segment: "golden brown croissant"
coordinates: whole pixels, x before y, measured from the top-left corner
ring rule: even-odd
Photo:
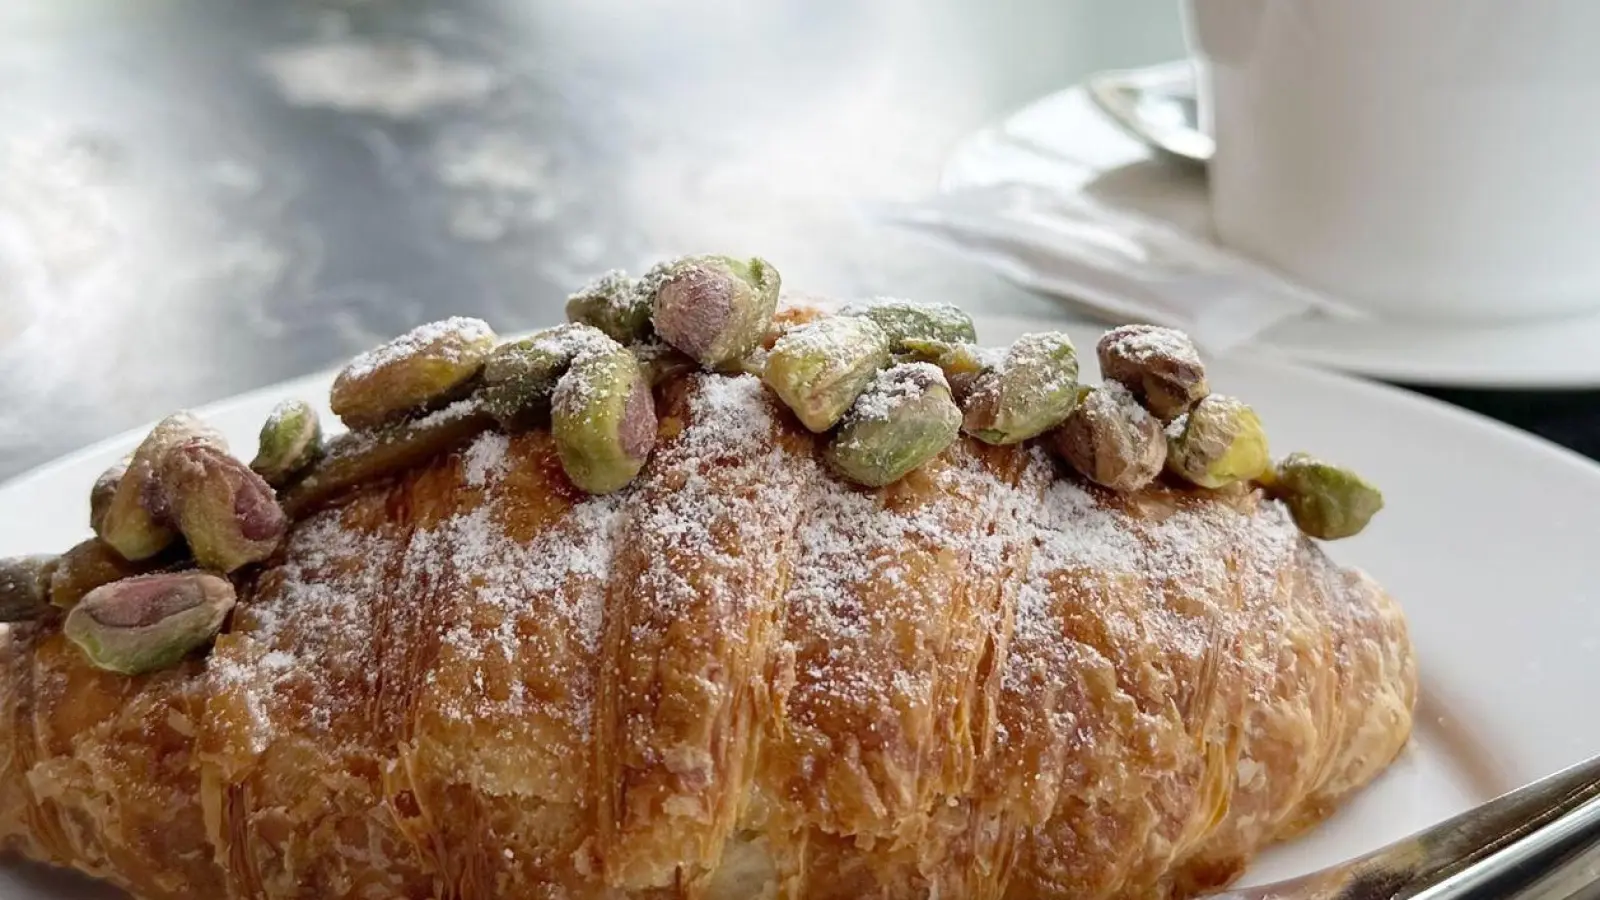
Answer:
[[[664,442],[631,488],[605,498],[578,494],[563,477],[548,433],[484,434],[467,448],[300,523],[208,657],[134,679],[92,669],[52,626],[14,626],[0,653],[0,841],[26,855],[110,879],[143,898],[1080,898],[1187,896],[1234,878],[1261,846],[1311,825],[1385,766],[1407,741],[1416,686],[1412,652],[1400,611],[1371,579],[1336,566],[1294,528],[1280,505],[1253,491],[1187,492],[1159,486],[1120,496],[1060,476],[1038,450],[961,441],[908,478],[880,491],[846,486],[816,463],[816,439],[790,423],[753,377],[693,376],[662,400]]]

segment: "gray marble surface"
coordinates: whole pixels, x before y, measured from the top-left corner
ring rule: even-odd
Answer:
[[[1176,0],[751,0],[465,0],[449,3],[416,0],[10,0],[0,5],[0,480],[155,417],[332,365],[418,322],[456,313],[482,316],[505,333],[557,321],[564,294],[593,274],[685,252],[760,254],[777,263],[789,288],[847,296],[880,293],[959,302],[989,313],[1055,313],[1060,306],[867,219],[863,204],[928,193],[952,144],[977,127],[1099,68],[1163,62],[1183,52]],[[1440,393],[1594,455],[1600,454],[1600,394]]]
[[[240,0],[17,0],[0,8],[0,296],[0,478],[162,414],[331,365],[417,322],[453,313],[480,315],[505,332],[556,321],[566,291],[607,267],[632,268],[680,251],[759,253],[776,262],[791,287],[842,295],[878,293],[956,300],[989,311],[1050,311],[1054,305],[864,219],[861,203],[928,192],[952,142],[1002,112],[1103,66],[1159,62],[1182,49],[1174,0],[878,0],[765,0],[746,4],[697,0],[501,0],[266,3]]]

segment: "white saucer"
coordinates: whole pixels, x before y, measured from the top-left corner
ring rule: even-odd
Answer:
[[[1372,320],[1346,321],[1310,317],[1279,323],[1254,341],[1255,349],[1284,358],[1378,378],[1421,385],[1488,388],[1559,389],[1600,387],[1600,316],[1600,312],[1574,319],[1489,325],[1459,325]],[[948,162],[941,182],[944,190],[1012,183],[1066,185],[1079,184],[1137,210],[1202,234],[1209,231],[1205,178],[1196,166],[1177,166],[1154,159],[1150,150],[1118,127],[1096,108],[1082,87],[1073,87],[1035,102],[960,142]],[[1085,182],[1084,170],[1095,174]]]

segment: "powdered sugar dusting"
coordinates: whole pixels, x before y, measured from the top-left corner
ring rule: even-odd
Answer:
[[[772,551],[774,516],[794,506],[802,483],[809,478],[814,462],[785,454],[775,439],[777,425],[771,400],[759,379],[749,375],[730,377],[698,374],[688,407],[689,425],[674,441],[657,451],[653,464],[668,487],[645,498],[635,526],[637,538],[651,546],[646,569],[638,575],[654,609],[641,611],[641,618],[661,617],[672,606],[689,601],[693,594],[723,589],[715,573],[743,570],[734,554]],[[695,560],[693,578],[709,579],[695,586],[684,578],[691,559]],[[706,598],[740,605],[754,598],[728,596]]]
[[[867,320],[847,317],[824,317],[785,331],[774,344],[772,352],[776,354],[789,354],[798,357],[847,361],[860,358],[864,349],[870,350],[873,345],[873,336],[878,335],[877,340],[883,340],[881,330]]]
[[[424,352],[454,362],[463,362],[465,348],[477,346],[494,339],[493,330],[481,319],[456,316],[422,325],[354,358],[341,374],[346,378],[364,377],[382,368]]]
[[[275,574],[280,588],[240,608],[235,627],[266,652],[259,655],[212,655],[208,672],[216,688],[242,697],[255,726],[247,741],[257,753],[266,747],[274,732],[271,711],[292,700],[287,684],[310,681],[301,727],[327,731],[338,717],[359,707],[356,698],[369,695],[377,672],[373,597],[382,596],[384,567],[380,564],[391,542],[384,534],[359,532],[344,528],[336,514],[322,514],[302,524],[292,532],[286,550],[287,561]],[[286,711],[285,720],[298,718]]]
[[[519,352],[536,357],[547,357],[569,360],[574,360],[587,355],[616,349],[619,345],[598,328],[583,324],[571,323],[567,325],[553,327],[536,333],[526,340],[526,350],[518,344]]]
[[[1117,327],[1105,333],[1098,342],[1098,351],[1103,359],[1109,357],[1139,363],[1161,360],[1168,364],[1200,369],[1201,365],[1197,349],[1189,336],[1180,330],[1159,326],[1136,324]]]
[[[468,486],[480,488],[485,487],[505,473],[508,462],[506,454],[509,447],[509,438],[501,432],[486,432],[474,441],[465,451],[463,473]]]
[[[429,697],[443,718],[471,722],[497,716],[564,726],[574,742],[588,734],[613,548],[623,520],[623,497],[585,497],[529,539],[513,536],[507,524],[511,504],[520,503],[508,479],[509,440],[501,435],[484,435],[461,454],[461,485],[484,490],[480,503],[443,498],[456,513],[414,530],[387,519],[369,528],[343,520],[343,509],[319,514],[299,525],[292,534],[285,561],[259,598],[246,607],[239,626],[265,653],[213,658],[212,675],[220,686],[242,694],[257,723],[250,744],[260,751],[273,736],[271,712],[299,697],[309,705],[298,715],[285,710],[275,720],[326,729],[346,714],[388,716],[386,727],[404,728],[409,712],[404,678],[450,679]],[[355,513],[363,521],[381,508],[369,502]],[[437,660],[428,654],[436,636],[440,650]],[[523,487],[547,497],[547,486]]]
[[[920,398],[936,385],[949,392],[949,386],[942,371],[930,362],[900,364],[880,371],[851,408],[850,415],[854,420],[884,420],[901,404]]]
[[[712,451],[719,453],[757,452],[763,449],[773,452],[769,446],[774,425],[772,409],[763,385],[752,374],[726,378],[704,377],[699,379],[699,391],[690,408],[696,427],[690,429],[680,447],[685,455],[704,457]]]
[[[577,735],[588,732],[593,698],[593,661],[597,658],[603,628],[605,585],[622,516],[621,498],[613,496],[588,498],[574,506],[560,522],[525,544],[512,538],[501,523],[499,508],[492,503],[454,517],[436,528],[415,534],[407,551],[412,566],[436,566],[444,562],[472,583],[472,613],[447,626],[443,640],[454,653],[451,666],[479,669],[472,683],[482,683],[496,670],[512,669],[505,691],[444,692],[444,714],[463,719],[538,714],[547,720],[567,722]],[[568,687],[566,699],[539,701],[525,690],[524,677],[562,684]]]
[[[617,380],[617,369],[609,365],[586,365],[593,357],[623,350],[622,346],[597,329],[585,326],[576,328],[557,328],[535,338],[535,352],[571,359],[571,365],[559,381],[552,395],[552,406],[572,414],[589,415],[584,408],[593,402],[606,399],[620,392],[631,392],[635,386],[632,381]]]
[[[819,467],[776,416],[775,404],[756,377],[697,374],[685,386],[688,396],[669,400],[668,416],[684,425],[658,449],[636,494],[612,586],[617,619],[609,628],[618,638],[615,657],[617,766],[632,772],[625,781],[648,778],[673,795],[663,801],[667,807],[699,810],[728,788],[718,783],[730,773],[718,762],[741,751],[736,728],[706,728],[704,724],[752,714],[741,702],[766,677],[775,621],[781,621],[783,567],[791,555],[792,530]],[[700,824],[685,818],[672,827],[699,833]],[[623,827],[651,827],[626,816]]]
[[[1251,616],[1221,612],[1217,598],[1232,596],[1236,581],[1259,586],[1272,586],[1304,542],[1279,506],[1247,496],[1203,501],[1159,492],[1132,498],[1086,487],[1073,480],[1057,480],[1033,512],[1034,553],[1017,598],[1013,643],[1003,676],[1006,691],[1048,727],[1031,738],[1052,732],[1085,740],[1093,735],[1077,731],[1068,699],[1077,673],[1108,664],[1118,673],[1137,671],[1142,664],[1118,656],[1122,653],[1155,654],[1166,660],[1161,671],[1203,669],[1205,656],[1231,644],[1231,628],[1264,626]],[[1080,644],[1081,622],[1096,622],[1094,642]]]
[[[631,278],[623,270],[615,269],[601,274],[567,298],[568,310],[572,309],[574,304],[588,304],[597,301],[608,313],[602,317],[615,321],[623,320],[643,303],[647,303],[653,294],[654,282],[648,294],[641,287],[641,283]]]
[[[1041,376],[1036,391],[1041,394],[1048,394],[1076,384],[1077,366],[1060,364],[1063,348],[1072,349],[1071,341],[1063,332],[1027,333],[1018,338],[1003,354],[994,368],[1001,374],[1013,369],[1029,369]]]
[[[916,503],[890,503],[883,493],[862,491],[836,479],[824,480],[800,528],[798,552],[788,594],[791,633],[800,667],[793,702],[801,722],[817,716],[868,712],[889,703],[911,708],[931,702],[936,674],[926,655],[951,638],[939,630],[949,626],[946,615],[955,585],[996,576],[1008,562],[1027,523],[1022,511],[1036,501],[1037,477],[1024,477],[1021,487],[1001,478],[965,444],[959,444],[926,472],[932,483]],[[1042,457],[1027,450],[1029,472],[1048,468]],[[907,631],[921,634],[921,641],[907,645]]]
[[[1128,388],[1118,382],[1106,381],[1096,389],[1113,402],[1120,416],[1137,428],[1142,428],[1152,417],[1148,411],[1137,399]]]

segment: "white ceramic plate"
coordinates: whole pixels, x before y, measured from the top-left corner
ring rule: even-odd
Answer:
[[[1401,392],[1316,371],[1260,361],[1232,361],[1213,366],[1213,387],[1247,399],[1259,410],[1279,451],[1304,447],[1359,468],[1386,490],[1388,507],[1361,537],[1329,546],[1340,560],[1364,567],[1389,587],[1407,609],[1421,661],[1425,698],[1413,747],[1373,786],[1311,836],[1271,851],[1249,875],[1251,882],[1283,877],[1351,857],[1600,751],[1600,719],[1588,714],[1587,702],[1600,691],[1600,669],[1591,662],[1600,640],[1593,511],[1600,508],[1600,468],[1552,445],[1467,413]],[[0,555],[61,549],[85,536],[88,491],[97,474],[137,444],[140,434],[129,434],[96,445],[0,486]],[[288,398],[324,399],[332,375],[322,373],[200,409],[241,451],[253,447],[256,431],[273,403]],[[87,896],[83,880],[13,863],[0,868],[0,899],[23,900]],[[978,326],[985,343],[1003,343],[1026,331],[1051,327],[1039,321],[984,320]],[[1098,331],[1073,331],[1079,347],[1091,347]]]
[[[1394,381],[1440,386],[1547,389],[1600,387],[1600,313],[1565,320],[1486,325],[1457,325],[1377,320],[1340,322],[1331,318],[1299,318],[1275,326],[1256,339],[1258,349],[1286,359]],[[945,189],[1019,183],[1093,191],[1099,199],[1174,225],[1181,231],[1209,235],[1209,217],[1205,178],[1193,167],[1157,162],[1148,146],[1133,138],[1093,104],[1083,87],[1074,87],[1038,100],[962,141],[947,162],[942,182]],[[1175,64],[1120,75],[1124,82],[1147,82],[1171,90],[1183,64]],[[1023,283],[1031,289],[1048,290],[1046,285]]]

